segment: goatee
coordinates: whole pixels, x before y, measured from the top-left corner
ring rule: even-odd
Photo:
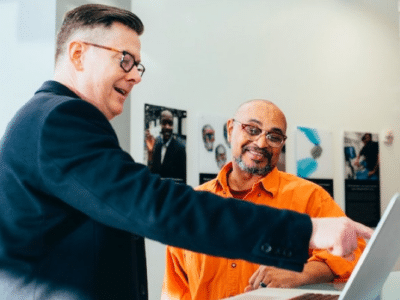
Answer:
[[[235,161],[238,165],[240,169],[246,172],[254,175],[265,176],[271,172],[274,167],[271,164],[272,153],[265,149],[253,146],[252,147],[248,146],[244,146],[242,150],[242,152],[239,157],[235,157],[234,159]],[[242,158],[245,152],[250,150],[256,152],[260,153],[268,159],[268,164],[264,167],[256,167],[258,166],[251,167],[245,164]]]

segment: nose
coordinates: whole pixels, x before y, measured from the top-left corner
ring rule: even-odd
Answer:
[[[270,147],[267,136],[265,135],[267,134],[259,134],[261,135],[257,137],[254,141],[259,148],[265,148]]]

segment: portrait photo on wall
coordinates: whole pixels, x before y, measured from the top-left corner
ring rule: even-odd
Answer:
[[[376,226],[380,218],[380,181],[379,170],[380,166],[379,153],[379,135],[368,132],[344,132],[344,160],[345,192],[346,214],[351,218],[368,226]]]
[[[296,129],[296,160],[297,174],[298,176],[309,180],[321,186],[330,193],[333,198],[333,178],[334,174],[333,155],[332,151],[333,147],[332,143],[333,139],[331,132],[309,127],[298,126]]]
[[[186,165],[186,125],[187,111],[160,106],[145,104],[144,111],[145,116],[144,119],[145,124],[144,143],[144,161],[152,172],[158,174],[164,179],[171,179],[179,183],[186,183],[187,174]]]
[[[198,171],[199,169],[199,185],[216,177],[220,169],[230,160],[231,152],[230,144],[228,140],[226,123],[229,118],[222,116],[200,115],[198,118],[198,130],[200,138],[198,142],[199,156]]]

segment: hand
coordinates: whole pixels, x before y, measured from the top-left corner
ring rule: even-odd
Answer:
[[[313,229],[310,241],[310,248],[317,249],[327,249],[332,255],[341,256],[345,258],[351,255],[353,251],[357,248],[357,237],[361,237],[369,240],[374,230],[362,224],[356,222],[346,217],[341,217],[339,218],[312,218]]]
[[[268,266],[260,266],[256,272],[252,275],[249,281],[249,285],[245,288],[244,292],[246,292],[261,288],[260,284],[261,282],[265,285],[262,287],[277,288],[292,288],[297,287],[301,285],[300,279],[301,273],[277,268]]]
[[[249,281],[249,285],[245,288],[245,292],[264,287],[275,288],[293,288],[308,284],[313,284],[333,281],[335,277],[334,274],[330,268],[325,262],[317,261],[310,261],[305,264],[302,272],[297,272],[266,266],[260,266],[258,270],[253,274]],[[259,285],[262,283],[263,286]]]
[[[154,136],[151,135],[148,129],[146,129],[145,134],[145,139],[146,145],[148,152],[152,153],[154,149],[155,141],[155,140]]]

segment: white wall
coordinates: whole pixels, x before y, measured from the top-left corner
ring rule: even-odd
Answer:
[[[168,106],[187,110],[188,137],[187,141],[188,159],[188,184],[197,185],[197,141],[200,137],[197,131],[197,113],[218,112],[230,117],[241,102],[254,98],[264,98],[274,101],[286,114],[289,124],[287,147],[287,166],[289,172],[295,172],[294,141],[294,128],[298,125],[305,125],[332,131],[334,140],[334,191],[337,202],[344,208],[343,155],[343,131],[369,131],[383,135],[387,129],[394,129],[396,143],[390,148],[381,143],[381,181],[382,209],[386,207],[389,197],[396,191],[400,191],[400,142],[400,71],[399,26],[397,2],[390,0],[375,1],[361,0],[344,1],[338,0],[251,0],[210,0],[194,1],[172,0],[133,0],[131,10],[140,17],[146,26],[142,39],[142,59],[147,69],[142,82],[132,93],[132,130],[131,151],[136,160],[143,161],[143,111],[144,103]],[[152,241],[147,241],[150,299],[159,299],[164,263],[164,246]]]
[[[0,136],[2,136],[6,126],[14,114],[33,94],[40,86],[42,82],[52,77],[54,61],[54,53],[55,20],[54,15],[56,4],[56,0],[46,0],[33,2],[28,0],[13,1],[1,0],[0,5],[0,39],[1,43],[0,54]]]

